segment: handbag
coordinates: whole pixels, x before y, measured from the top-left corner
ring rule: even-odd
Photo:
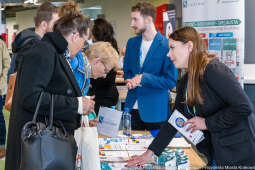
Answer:
[[[76,159],[76,170],[101,170],[100,166],[99,151],[98,136],[97,127],[89,127],[89,125],[88,116],[82,116],[81,125],[79,129],[75,131],[75,138],[77,142],[78,146],[78,149]]]
[[[16,72],[12,74],[10,74],[9,80],[8,87],[7,91],[6,96],[4,107],[6,110],[11,111],[12,102],[13,96],[15,85],[17,72]]]
[[[77,149],[74,137],[66,131],[61,121],[59,121],[60,127],[53,126],[53,105],[54,101],[53,96],[51,93],[50,107],[49,120],[49,124],[36,121],[38,114],[38,112],[42,98],[44,92],[41,92],[36,108],[33,118],[33,120],[28,122],[23,126],[21,134],[21,159],[20,170],[75,170],[75,157]]]

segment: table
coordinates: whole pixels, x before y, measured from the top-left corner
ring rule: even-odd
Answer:
[[[181,148],[183,151],[184,149],[184,151],[188,157],[190,162],[190,166],[192,170],[196,170],[201,168],[206,165],[203,161],[194,150],[193,148]],[[132,131],[132,134],[151,134],[147,131]],[[171,147],[169,148],[175,149],[177,148]]]
[[[196,170],[201,168],[206,165],[198,155],[192,148],[186,149],[184,149],[182,148],[188,157],[190,162],[190,169],[192,170]]]
[[[196,170],[201,168],[206,165],[194,150],[193,148],[181,148],[185,153],[188,157],[190,162],[190,169],[192,170]],[[147,131],[132,131],[132,134],[149,134],[149,132]],[[100,138],[103,138],[107,136],[99,135]],[[169,148],[175,149],[177,148],[171,147]]]

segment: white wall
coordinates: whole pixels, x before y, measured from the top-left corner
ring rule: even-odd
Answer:
[[[122,49],[125,45],[128,39],[132,36],[134,36],[133,30],[130,27],[130,16],[131,6],[137,3],[137,2],[141,2],[141,0],[86,0],[84,4],[80,4],[81,9],[82,8],[96,6],[101,6],[106,17],[106,19],[115,25],[115,33],[119,48]],[[17,12],[16,17],[16,22],[19,26],[19,28],[18,32],[26,28],[35,26],[34,25],[33,18],[35,14],[35,10],[29,10],[21,12]],[[169,0],[142,0],[145,1],[150,2],[154,5],[157,6],[165,3],[169,3],[171,1]]]
[[[34,27],[34,18],[36,10],[35,9],[33,10],[28,10],[20,12],[17,12],[16,15],[16,22],[19,26],[19,28],[18,32],[22,31],[22,30],[30,27]]]
[[[4,32],[2,24],[2,19],[1,21],[2,15],[2,11],[0,11],[0,34]]]
[[[114,24],[115,32],[118,45],[121,50],[125,45],[128,39],[132,34],[131,35],[130,22],[130,13],[131,5],[130,1],[124,0],[98,0],[86,0],[86,3],[80,5],[81,8],[90,7],[98,5],[102,7],[102,11],[105,15],[107,20],[112,23]]]
[[[98,5],[100,5],[102,8],[107,20],[114,24],[116,26],[115,29],[116,38],[118,43],[119,48],[121,49],[126,45],[127,41],[130,37],[134,36],[133,30],[130,28],[130,24],[131,20],[130,17],[131,7],[137,3],[142,1],[145,2],[149,2],[156,6],[161,5],[167,3],[168,3],[172,0],[86,0],[85,4],[81,4],[80,6],[81,8],[90,7]]]

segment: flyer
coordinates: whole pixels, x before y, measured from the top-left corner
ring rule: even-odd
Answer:
[[[117,110],[105,107],[100,107],[98,115],[98,123],[97,127],[98,133],[99,133],[103,135],[111,137],[115,137],[118,135],[119,125],[121,120],[122,112]]]
[[[187,120],[187,118],[181,114],[178,110],[175,110],[172,114],[168,122],[174,127],[184,136],[193,144],[195,145],[202,141],[204,138],[203,132],[199,130],[194,131],[196,132],[191,133],[191,131],[187,131],[187,129],[190,125],[188,124],[184,126],[184,122],[188,121]]]

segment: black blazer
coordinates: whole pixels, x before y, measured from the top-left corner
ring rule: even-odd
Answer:
[[[195,104],[197,116],[204,117],[206,121],[206,125],[208,129],[204,131],[205,139],[197,145],[197,149],[208,157],[208,165],[211,166],[212,156],[213,152],[215,156],[217,166],[244,165],[248,166],[255,165],[255,135],[252,133],[255,122],[251,122],[253,127],[249,124],[251,116],[254,116],[251,109],[251,104],[247,96],[231,71],[228,67],[218,61],[218,59],[213,59],[207,66],[200,84],[204,104]],[[167,122],[160,130],[160,132],[149,147],[155,154],[159,155],[169,143],[176,133],[176,129]],[[188,113],[185,102],[185,95],[187,83],[187,73],[181,80],[178,89],[175,105],[175,109],[179,110],[185,116],[189,119],[193,116]],[[190,108],[191,112],[192,108]]]
[[[49,112],[49,93],[55,94],[54,113],[54,121],[61,120],[69,132],[73,132],[79,125],[80,115],[78,114],[78,101],[77,96],[81,96],[81,92],[72,71],[63,55],[64,52],[67,48],[68,43],[61,34],[57,32],[52,33],[47,33],[42,40],[35,44],[30,49],[23,52],[16,58],[20,60],[19,63],[13,99],[13,103],[10,117],[7,148],[6,163],[6,170],[18,170],[20,162],[20,135],[22,127],[27,121],[31,121],[32,119],[39,96],[42,91],[46,92],[42,101],[41,107],[39,111],[39,121],[44,121]]]
[[[91,87],[89,90],[89,95],[95,95],[95,112],[98,113],[100,105],[101,106],[110,107],[116,105],[118,101],[119,95],[115,82],[117,72],[116,71],[112,69],[107,75],[106,78],[90,79],[91,81]]]

